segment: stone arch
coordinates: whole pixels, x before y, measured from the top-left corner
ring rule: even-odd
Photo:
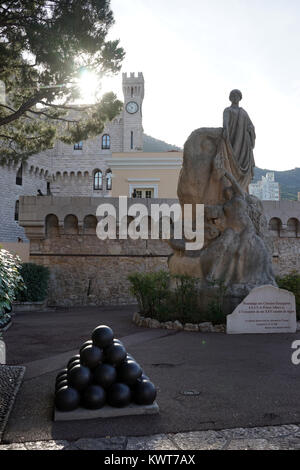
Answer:
[[[291,236],[297,237],[299,232],[299,220],[296,218],[290,218],[287,223],[287,231],[290,237]]]
[[[64,233],[66,234],[70,234],[74,235],[78,234],[78,219],[75,215],[71,214],[70,214],[66,216],[64,220]]]
[[[59,236],[59,222],[57,216],[54,214],[49,214],[46,216],[45,223],[45,229],[46,237],[51,238]]]
[[[269,229],[275,236],[275,233],[278,237],[280,235],[280,231],[282,227],[282,223],[281,219],[277,217],[274,217],[270,219],[269,224]]]
[[[86,215],[84,219],[83,226],[84,230],[84,234],[90,234],[94,235],[96,234],[97,220],[96,216],[92,215]]]

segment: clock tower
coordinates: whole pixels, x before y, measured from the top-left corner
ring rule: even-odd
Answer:
[[[124,109],[123,138],[123,152],[136,152],[143,151],[143,137],[142,114],[142,107],[144,96],[144,79],[143,75],[140,71],[137,76],[132,72],[128,78],[127,73],[123,73],[123,79]]]

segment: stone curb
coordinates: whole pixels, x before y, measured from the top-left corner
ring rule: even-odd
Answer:
[[[217,333],[226,333],[226,325],[214,325],[210,322],[205,322],[198,324],[187,323],[183,325],[182,323],[177,320],[173,322],[172,321],[166,322],[159,322],[158,320],[141,316],[138,312],[134,312],[132,320],[134,324],[140,327],[156,329],[165,329],[178,331],[197,332],[206,333],[210,332]]]
[[[130,436],[126,436],[95,438],[81,438],[75,441],[61,440],[56,440],[16,443],[0,444],[0,452],[3,450],[119,450],[123,451],[140,450],[180,450],[184,451],[193,450],[300,450],[300,425],[282,425],[257,428],[243,428],[225,429],[218,431],[211,430],[203,431],[184,432],[173,434],[162,434],[134,437]]]

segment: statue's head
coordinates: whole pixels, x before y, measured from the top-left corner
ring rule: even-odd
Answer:
[[[233,104],[237,104],[241,101],[243,97],[241,91],[237,89],[235,89],[230,92],[229,99],[232,103]]]

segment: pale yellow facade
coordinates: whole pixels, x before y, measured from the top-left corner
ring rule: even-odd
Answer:
[[[107,163],[112,172],[112,197],[124,196],[131,197],[135,191],[136,197],[167,198],[177,198],[177,187],[179,175],[182,165],[183,152],[177,152],[145,153],[141,152],[136,154],[128,153],[113,153],[111,158],[107,159]]]

